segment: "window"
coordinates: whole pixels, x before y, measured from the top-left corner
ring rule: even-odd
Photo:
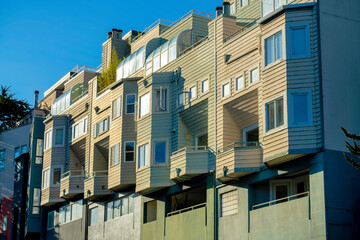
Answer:
[[[286,3],[286,0],[263,0],[262,3],[262,16],[264,16],[272,12],[273,11]]]
[[[259,132],[258,123],[251,125],[242,129],[242,138],[245,143],[244,144],[245,148],[247,146],[256,146],[258,141],[259,141]]]
[[[44,137],[45,141],[45,146],[44,150],[47,150],[51,148],[52,144],[52,130],[50,130],[46,132],[45,133]]]
[[[135,196],[133,193],[132,195],[128,196],[106,203],[106,211],[105,221],[107,221],[133,212],[134,206],[134,200],[133,200]]]
[[[149,145],[148,143],[141,146],[139,146],[138,151],[138,168],[141,168],[148,165],[149,159]]]
[[[54,133],[55,131],[55,144],[53,145],[58,146],[62,146],[64,143],[64,128],[55,128]]]
[[[280,98],[267,103],[266,106],[266,131],[276,128],[283,125],[284,123],[284,102],[282,97]]]
[[[222,96],[223,98],[229,96],[230,94],[230,83],[225,83],[227,84],[222,85]]]
[[[168,42],[164,44],[163,44],[161,48],[161,67],[165,66],[168,62],[168,48],[169,42]]]
[[[112,147],[111,148],[111,155],[110,155],[111,157],[110,162],[111,166],[117,165],[119,162],[119,149],[120,145],[119,143],[117,144]]]
[[[144,205],[144,223],[153,222],[151,221],[156,221],[157,217],[157,202],[156,200],[152,200],[154,201],[146,202]]]
[[[248,4],[248,0],[240,0],[240,4],[242,8],[243,7],[247,5]]]
[[[89,210],[89,223],[90,227],[92,225],[94,225],[98,223],[98,207],[95,207]]]
[[[65,223],[70,221],[71,219],[71,207],[70,205],[66,205],[62,207],[59,210],[59,223]]]
[[[244,83],[244,76],[239,76],[241,77],[237,77],[236,80],[236,84],[235,88],[236,86],[236,91],[243,89],[244,89],[245,84]]]
[[[134,161],[135,151],[135,142],[130,141],[126,141],[124,145],[125,145],[124,148],[125,148],[124,155],[124,161],[127,162],[132,162]]]
[[[222,217],[232,215],[238,213],[238,197],[237,190],[234,190],[229,192],[221,194],[220,197],[220,206],[221,204],[220,212],[221,210],[220,215]]]
[[[49,187],[50,179],[50,169],[46,169],[48,170],[44,170],[42,173],[42,189],[45,189]]]
[[[160,70],[160,48],[161,50],[160,46],[157,50],[156,49],[154,53],[153,64],[153,72],[156,72],[159,68]]]
[[[156,112],[162,112],[167,111],[167,89],[165,88],[162,88],[155,90],[155,109]]]
[[[270,196],[271,200],[279,200],[273,203],[274,204],[275,204],[292,200],[306,196],[307,196],[307,191],[309,191],[309,182],[308,175],[304,175],[299,177],[288,179],[284,179],[274,180],[270,181]],[[291,196],[293,195],[298,195],[296,196]]]
[[[82,136],[87,133],[87,125],[88,119],[86,116],[85,118],[74,124],[72,128],[73,129],[72,134],[72,140],[74,140]]]
[[[233,15],[235,12],[235,3],[231,3],[230,6],[230,15]]]
[[[304,58],[309,57],[311,56],[310,49],[310,30],[309,23],[297,23],[293,24],[288,24],[286,29],[287,29],[286,35],[287,41],[286,40],[287,48],[287,54],[289,59]]]
[[[112,101],[112,119],[114,119],[120,116],[121,114],[121,97],[118,98]]]
[[[134,113],[135,109],[135,106],[136,94],[127,94],[126,97],[126,114],[130,114]]]
[[[258,77],[259,72],[257,67],[251,70],[250,71],[250,84],[251,84],[258,81],[259,77],[259,75]]]
[[[282,33],[281,31],[265,39],[265,66],[266,66],[280,59],[282,59]]]
[[[291,90],[287,93],[289,93],[289,124],[291,127],[302,126],[311,126],[312,124],[312,92],[309,88],[309,90],[305,89],[306,90]]]
[[[205,134],[201,134],[203,135],[196,136],[196,146],[203,146],[207,147],[208,145],[208,135],[207,133]]]
[[[109,119],[108,117],[99,122],[95,124],[94,129],[94,137],[96,137],[108,131],[109,127]]]
[[[33,188],[33,197],[32,210],[32,214],[40,214],[40,202],[41,192],[40,188]]]
[[[192,99],[196,97],[196,86],[194,86],[190,88],[189,93],[189,99]]]
[[[35,164],[42,164],[43,158],[43,144],[44,140],[42,139],[36,139],[36,151]]]
[[[6,153],[6,149],[0,149],[0,169],[4,169],[5,167],[5,161]]]
[[[179,93],[178,96],[177,100],[178,106],[179,107],[180,107],[184,105],[184,93],[182,92],[183,93]]]
[[[154,163],[161,164],[166,163],[166,141],[154,141]]]
[[[78,201],[72,204],[71,207],[71,220],[75,220],[81,218],[82,218],[82,206],[83,208],[82,200],[78,200]]]
[[[202,93],[203,93],[209,90],[209,84],[208,80],[204,80],[203,82],[202,80]]]
[[[61,174],[61,168],[54,168],[53,171],[53,183],[51,184],[56,185],[60,184]]]
[[[9,216],[5,215],[2,220],[2,232],[5,233],[3,232],[7,231],[8,217]]]
[[[55,224],[54,225],[55,219],[55,211],[50,211],[52,212],[48,212],[47,223],[47,230],[53,229]]]
[[[139,117],[141,117],[145,115],[150,113],[150,93],[148,93],[140,97],[140,108]]]

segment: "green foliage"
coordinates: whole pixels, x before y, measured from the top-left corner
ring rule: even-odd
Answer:
[[[16,122],[22,119],[30,109],[29,104],[26,100],[21,100],[14,98],[14,94],[10,93],[10,87],[2,86],[1,85],[0,102],[0,132],[5,130],[10,129],[16,126]]]
[[[110,64],[107,69],[104,70],[100,76],[98,76],[98,92],[102,91],[103,90],[111,84],[116,81],[116,72],[118,64],[122,61],[118,58],[118,56],[115,47],[113,47],[111,53],[111,57]]]
[[[342,127],[341,128],[344,133],[344,134],[346,137],[351,139],[353,143],[353,147],[349,142],[345,141],[345,143],[347,148],[350,152],[352,154],[356,156],[357,156],[358,159],[360,159],[360,146],[355,142],[360,140],[360,135],[352,134],[348,133],[347,130]],[[345,155],[345,153],[344,152],[344,156],[347,161],[353,166],[357,169],[360,170],[360,161],[358,160],[356,161],[352,158]]]

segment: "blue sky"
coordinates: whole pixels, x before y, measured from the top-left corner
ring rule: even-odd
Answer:
[[[215,14],[215,7],[222,5],[222,0],[197,0],[165,1],[155,0],[147,1],[143,0],[133,1],[110,1],[106,0],[98,1],[78,1],[74,0],[46,1],[2,0],[0,10],[0,85],[11,86],[12,91],[17,98],[25,99],[33,105],[33,94],[35,90],[40,90],[40,100],[43,96],[43,93],[64,75],[77,65],[83,65],[96,67],[101,64],[101,45],[107,38],[107,33],[113,28],[122,29],[124,34],[132,29],[141,31],[160,18],[175,21],[192,9]]]

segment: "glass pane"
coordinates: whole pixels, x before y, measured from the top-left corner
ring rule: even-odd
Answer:
[[[161,67],[165,66],[168,62],[168,52],[167,50],[161,53]]]
[[[71,219],[71,214],[70,216],[71,210],[71,206],[69,205],[68,204],[65,208],[66,222],[69,222]]]
[[[40,193],[41,193],[39,188],[34,188],[33,193],[33,206],[40,206]]]
[[[284,124],[283,107],[283,100],[282,98],[277,100],[276,101],[276,127],[282,126]]]
[[[14,157],[15,159],[20,156],[20,147],[16,147],[15,150]]]
[[[296,194],[299,194],[305,192],[305,183],[304,182],[300,182],[296,184]]]
[[[113,218],[113,202],[110,202],[106,204],[106,220],[114,219]]]
[[[126,143],[126,148],[125,146],[126,151],[134,151],[134,142],[126,142],[125,145]]]
[[[205,135],[199,136],[197,139],[197,146],[207,146],[208,142],[208,136],[206,133]]]
[[[169,52],[169,62],[173,61],[176,57],[176,44],[175,44],[171,46],[170,45]]]
[[[136,70],[137,70],[143,67],[144,63],[144,58],[145,48],[143,47],[141,47],[138,51],[136,58]]]
[[[228,82],[227,84],[223,85],[223,97],[228,96],[230,93],[230,85]]]
[[[274,194],[276,194],[275,198],[278,199],[284,198],[288,196],[288,186],[286,185],[278,185],[274,188],[276,188],[276,193]],[[278,201],[277,203],[285,201],[287,201],[286,199],[282,201]]]
[[[62,145],[63,143],[63,134],[64,130],[61,128],[59,129],[55,129],[55,145]]]
[[[294,122],[308,122],[308,108],[307,110],[308,104],[308,98],[306,93],[302,94],[297,94],[293,95],[293,101],[294,107],[293,105],[294,117]]]
[[[35,163],[38,164],[42,164],[43,157],[36,157],[35,159]]]
[[[121,215],[124,215],[129,213],[128,204],[128,198],[126,197],[121,199],[122,205]]]
[[[262,15],[264,16],[268,14],[273,11],[273,0],[263,0],[262,3]]]
[[[147,145],[144,145],[144,149],[145,147],[144,152],[144,162],[145,166],[147,166],[149,162],[149,144],[145,144]]]
[[[275,128],[275,115],[274,102],[271,102],[266,105],[267,125],[267,131],[272,129]]]
[[[150,94],[148,93],[144,95],[145,96],[140,97],[140,117],[141,117],[149,113],[150,111]]]
[[[266,66],[274,61],[274,55],[273,57],[274,51],[274,45],[273,41],[274,41],[273,37],[272,37],[265,39],[265,66]]]
[[[258,68],[254,69],[253,69],[250,74],[250,81],[251,83],[259,81],[258,80]]]
[[[97,224],[98,220],[98,208],[96,207],[91,209],[90,210],[90,225],[92,225]]]
[[[54,168],[53,179],[53,184],[59,184],[60,182],[61,174],[61,170],[60,168],[56,168],[55,170]]]
[[[202,92],[204,92],[208,91],[208,80],[206,80],[202,82]]]
[[[144,146],[140,146],[138,152],[139,150],[138,155],[139,160],[138,164],[139,169],[140,168],[144,166]]]
[[[183,104],[183,93],[179,93],[181,94],[178,94],[178,106],[182,106]]]
[[[305,55],[306,53],[306,44],[305,29],[305,25],[304,27],[298,28],[292,28],[291,31],[291,36],[292,44],[291,42],[292,51],[292,55]]]
[[[196,87],[192,87],[191,89],[190,87],[190,99],[191,99],[195,97],[196,97]]]
[[[166,161],[166,142],[155,142],[155,147],[154,145],[155,151],[155,163],[165,163]]]
[[[136,54],[132,54],[130,61],[130,74],[134,73],[135,72],[136,58]]]
[[[244,79],[242,75],[241,77],[237,78],[236,81],[236,90],[240,90],[240,89],[244,88]]]
[[[125,161],[134,161],[134,152],[127,152],[125,156]]]
[[[275,35],[275,61],[281,59],[282,57],[282,32],[281,32]]]
[[[160,70],[160,55],[156,56],[153,60],[153,72],[156,72],[159,68]]]
[[[115,154],[114,152],[114,163],[115,165],[119,163],[119,144],[117,144],[118,145],[115,145],[114,150]]]
[[[285,4],[285,0],[274,0],[275,4],[275,7],[274,8],[276,9]]]

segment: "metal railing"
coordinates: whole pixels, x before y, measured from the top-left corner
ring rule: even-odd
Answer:
[[[218,148],[217,154],[222,154],[232,150],[245,149],[258,148],[260,147],[260,143],[257,141],[250,141],[248,142],[235,142],[227,145],[219,149]]]
[[[309,191],[308,191],[306,192],[305,192],[297,194],[282,198],[278,199],[263,203],[252,206],[252,210],[258,209],[264,207],[277,204],[279,203],[286,202],[296,199],[297,199],[311,195],[309,193]]]
[[[165,23],[171,24],[174,22],[172,21],[171,21],[163,19],[159,19],[157,20],[149,26],[144,29],[144,31],[140,32],[139,33],[136,37],[132,39],[132,43],[134,43],[136,41],[148,32],[150,31],[157,26],[161,24],[166,25],[168,25]]]
[[[100,176],[107,176],[108,174],[108,170],[97,170],[99,171],[94,171],[86,175],[87,178],[90,178]]]
[[[62,178],[63,178],[70,176],[81,176],[85,177],[85,171],[83,170],[70,170],[62,174]]]
[[[207,13],[195,10],[191,10],[183,16],[174,22],[167,20],[162,20],[171,23],[169,26],[168,24],[166,28],[162,30],[161,34],[165,32],[176,25],[184,19],[193,14],[195,14],[203,16],[210,18],[215,18],[216,16],[212,14]],[[152,29],[161,23],[162,22],[158,21],[163,19],[160,19],[156,21],[144,30],[145,33],[138,35],[139,37],[134,38],[132,42],[133,43],[135,42],[143,36]]]
[[[206,207],[206,203],[203,203],[196,205],[186,208],[174,211],[167,214],[167,217],[172,216],[185,212],[191,211],[195,209],[201,208],[202,207]]]
[[[185,147],[173,152],[172,155],[175,155],[180,153],[185,152],[188,150],[199,151],[206,151],[208,148],[205,146],[189,146]]]

